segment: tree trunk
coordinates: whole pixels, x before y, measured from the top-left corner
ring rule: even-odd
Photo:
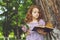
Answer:
[[[58,40],[57,35],[60,37],[58,33],[60,32],[59,28],[60,29],[60,0],[35,0],[35,3],[36,5],[40,5],[41,6],[44,13],[45,19],[47,22],[50,21],[53,24],[54,29],[52,33],[49,34],[50,37],[48,38],[48,40],[50,39],[50,40],[53,40],[54,37],[54,40]],[[52,36],[53,38],[51,39]],[[54,30],[56,30],[54,31]],[[59,30],[57,31],[57,30]],[[59,31],[59,32],[58,31]],[[55,34],[56,33],[56,34]],[[56,36],[55,35],[56,35]]]

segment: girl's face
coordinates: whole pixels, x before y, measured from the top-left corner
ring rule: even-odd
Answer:
[[[39,9],[37,8],[33,8],[32,13],[32,17],[37,19],[39,16]]]

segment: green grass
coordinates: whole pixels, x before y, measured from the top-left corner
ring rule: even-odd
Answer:
[[[15,38],[9,38],[9,40],[15,40]],[[0,40],[4,40],[4,38],[0,38]],[[26,39],[21,39],[24,40]]]
[[[3,40],[3,38],[0,38],[0,40]]]
[[[9,40],[15,40],[15,38],[14,38],[14,33],[12,32],[9,34]],[[4,40],[4,36],[2,35],[2,32],[0,32],[0,40]],[[25,37],[24,34],[20,36],[23,37],[20,39],[25,40],[24,36]],[[24,39],[23,39],[24,38]]]
[[[9,38],[9,40],[15,40],[15,38]]]
[[[16,40],[13,38],[9,38],[9,40]],[[0,40],[4,40],[4,38],[0,38]]]

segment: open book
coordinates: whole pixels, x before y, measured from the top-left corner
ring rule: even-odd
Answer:
[[[48,33],[53,30],[52,28],[42,27],[34,27],[32,31],[36,31],[38,29],[43,29],[45,31],[43,32],[48,32]]]

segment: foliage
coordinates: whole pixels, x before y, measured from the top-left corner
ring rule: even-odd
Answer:
[[[22,22],[25,23],[23,22],[25,18],[27,11],[30,5],[32,5],[33,3],[32,0],[0,0],[0,9],[2,11],[2,13],[0,13],[0,18],[1,20],[0,20],[0,33],[1,33],[1,35],[4,35],[4,36],[11,36],[9,34],[13,35],[11,34],[13,30],[14,34],[18,33],[19,31],[15,31],[15,30],[21,30],[21,29],[19,29],[22,23]],[[2,18],[3,16],[4,18]],[[15,28],[15,30],[14,29]],[[6,33],[6,32],[8,32]],[[7,34],[7,35],[6,34]]]

